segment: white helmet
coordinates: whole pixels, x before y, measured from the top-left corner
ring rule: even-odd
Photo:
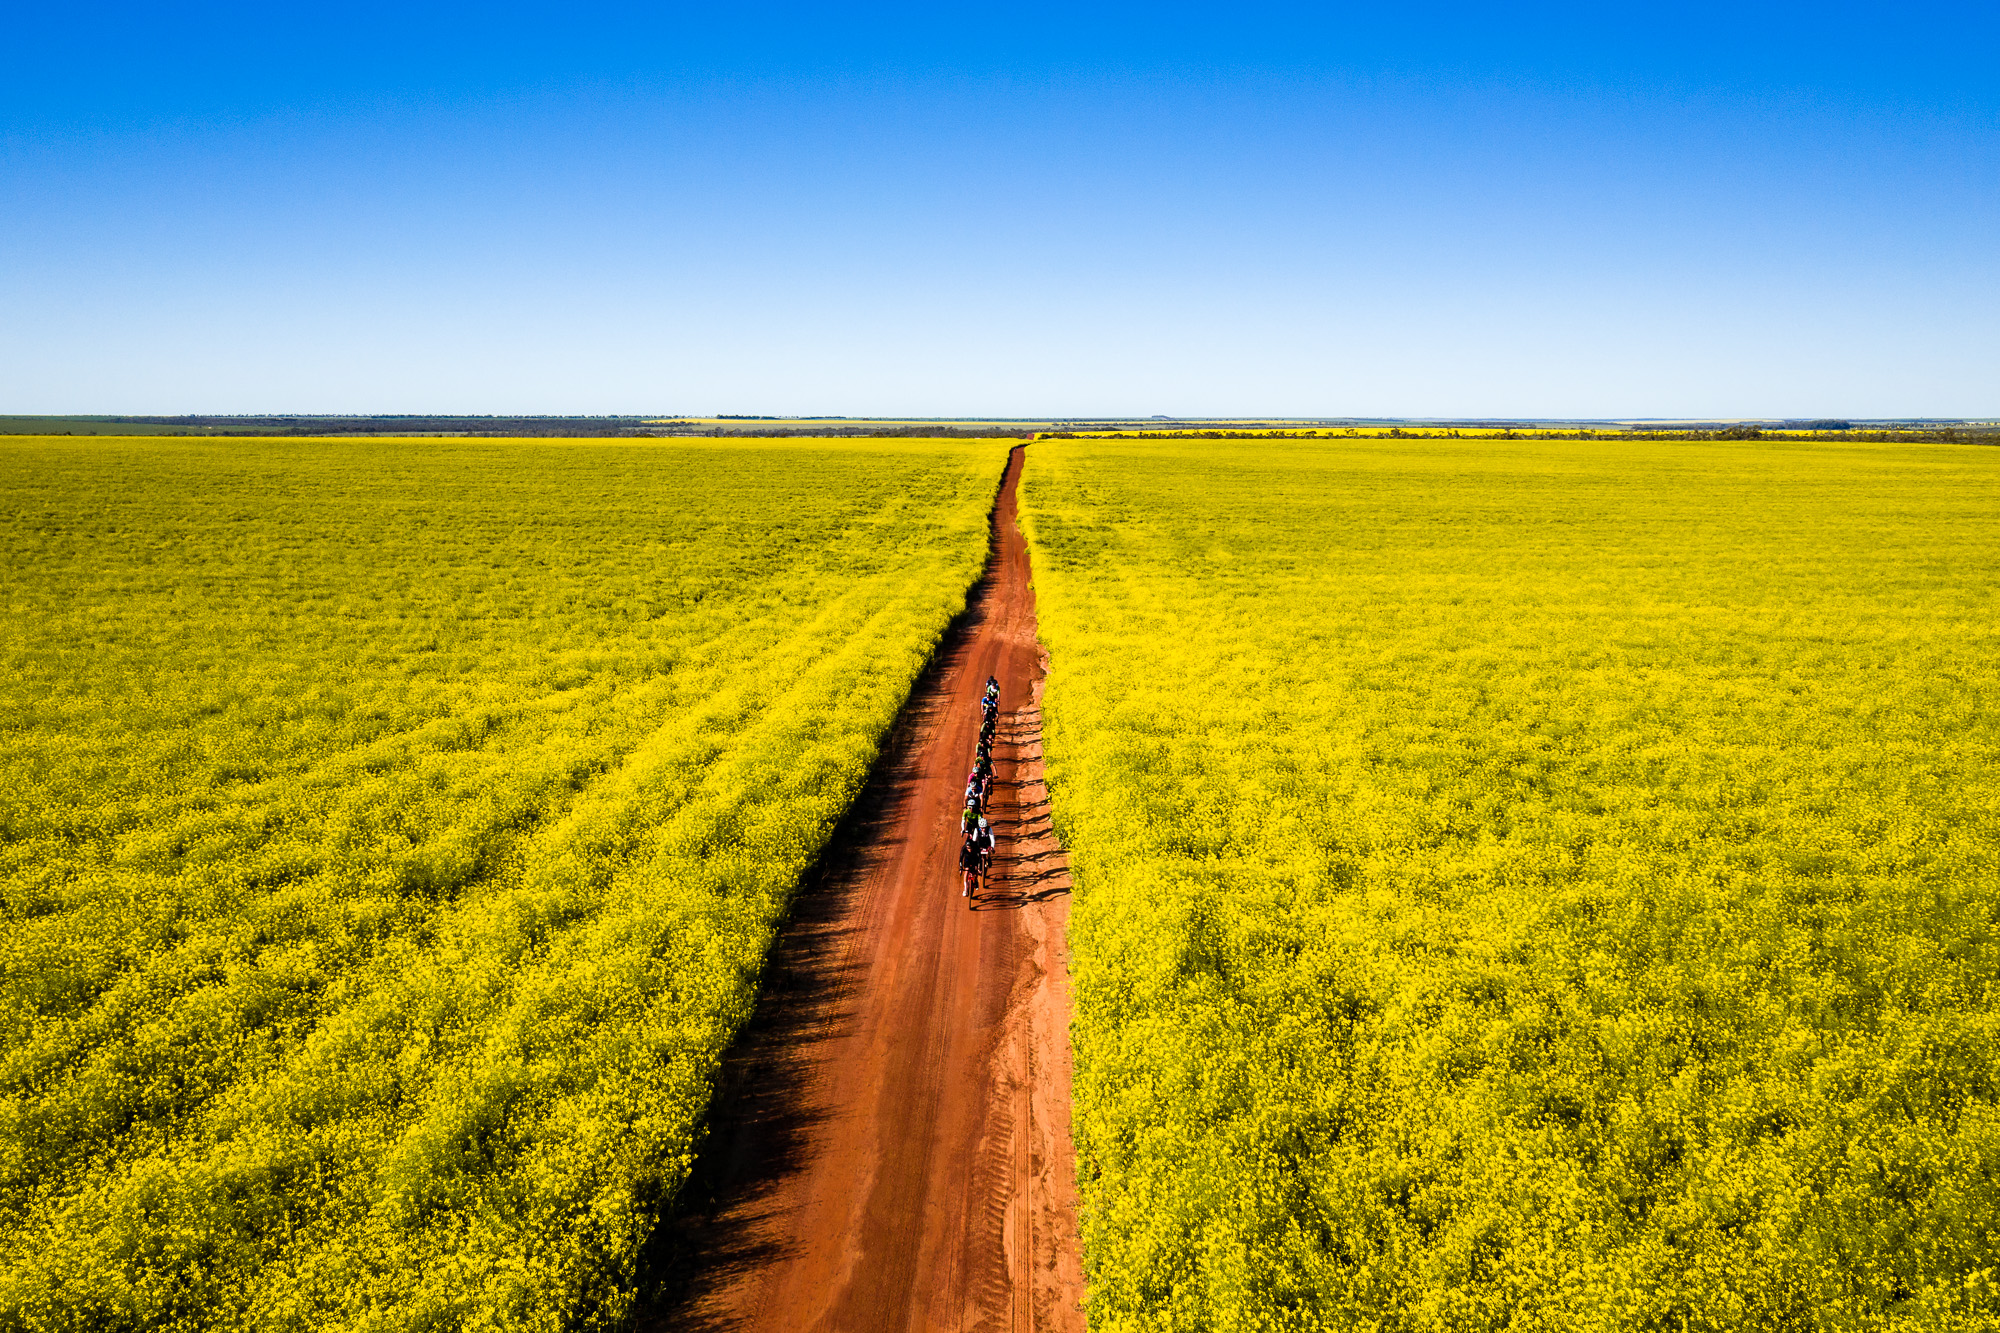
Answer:
[[[988,827],[988,822],[986,818],[981,817],[978,822],[978,827],[982,830],[986,830]]]

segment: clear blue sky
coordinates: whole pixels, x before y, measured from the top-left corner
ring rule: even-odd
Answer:
[[[2000,5],[1607,5],[1561,6],[838,6],[16,5],[0,41],[0,411],[828,412],[850,414],[1994,415],[2000,395]]]

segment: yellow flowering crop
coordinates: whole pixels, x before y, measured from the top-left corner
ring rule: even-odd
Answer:
[[[774,920],[853,794],[910,685],[979,569],[1005,445],[982,441],[700,442],[91,440],[0,443],[0,541],[5,541],[0,706],[0,1326],[25,1329],[330,1330],[616,1328],[630,1307],[638,1251],[687,1168],[718,1056],[747,1011]]]
[[[1051,675],[1044,711],[1055,820],[1074,857],[1075,1118],[1093,1329],[1150,1330],[1835,1330],[2000,1328],[2000,450],[1914,443],[1372,440],[1043,440],[1030,447],[1023,489]]]

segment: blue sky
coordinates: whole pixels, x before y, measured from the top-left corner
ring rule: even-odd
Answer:
[[[20,6],[0,37],[0,412],[358,411],[1575,416],[2000,414],[2000,5],[1537,6],[1206,6]]]

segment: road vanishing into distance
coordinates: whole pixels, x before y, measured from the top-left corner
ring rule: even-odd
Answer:
[[[1053,836],[1042,774],[1039,711],[1043,673],[1026,545],[1015,517],[1023,448],[1011,452],[995,511],[988,569],[907,706],[855,808],[841,827],[819,875],[806,884],[766,966],[758,1011],[734,1049],[719,1085],[710,1135],[663,1240],[661,1300],[641,1316],[641,1328],[722,1333],[890,1333],[894,1330],[1081,1330],[1083,1289],[1070,1132],[1069,1003],[1065,938],[1070,882],[1066,859]],[[1002,708],[994,746],[995,790],[988,809],[999,837],[990,883],[973,901],[962,896],[957,861],[962,794],[980,728],[979,697],[989,674],[999,678]]]

